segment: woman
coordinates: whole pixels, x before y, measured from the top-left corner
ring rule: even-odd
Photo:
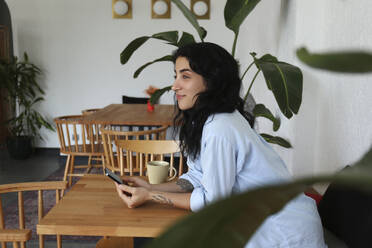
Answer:
[[[179,139],[182,152],[187,155],[189,171],[180,177],[178,181],[156,185],[151,185],[138,178],[128,177],[124,180],[134,183],[135,188],[124,185],[117,185],[118,194],[130,208],[139,206],[147,201],[154,201],[196,211],[217,200],[233,194],[269,184],[289,181],[291,177],[284,163],[268,144],[251,128],[252,118],[243,109],[243,101],[239,95],[242,84],[239,75],[239,67],[235,60],[226,50],[215,44],[209,43],[195,43],[183,47],[177,50],[174,55],[175,67],[175,79],[172,89],[177,97],[178,113],[175,119],[175,126],[179,128]],[[246,246],[254,248],[283,247],[321,248],[325,247],[321,223],[313,200],[302,194],[288,204],[281,212],[267,218]],[[132,193],[131,197],[126,196],[124,192]]]

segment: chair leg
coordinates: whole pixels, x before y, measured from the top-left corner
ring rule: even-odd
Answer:
[[[69,169],[70,165],[71,155],[68,155],[66,161],[65,169],[64,174],[63,181],[66,181],[67,180],[67,176],[69,172],[70,168]]]
[[[106,168],[105,164],[105,160],[103,154],[101,157],[102,163],[102,167],[103,175],[105,175],[105,168]]]
[[[61,235],[57,235],[57,248],[62,248],[62,242]]]
[[[69,166],[70,168],[71,155],[68,155],[66,161],[65,170],[64,172],[63,181],[67,181],[67,179],[68,173],[70,169]],[[64,194],[64,190],[61,190],[61,198],[62,198]]]
[[[85,170],[85,174],[89,174],[92,168],[92,163],[91,165],[92,160],[96,159],[92,156],[89,156],[88,161],[88,165],[86,167],[88,168]]]
[[[88,167],[91,167],[92,158],[91,154],[88,159]]]
[[[44,248],[44,236],[43,235],[39,235],[39,248]]]
[[[74,164],[75,156],[73,155],[71,155],[71,160],[69,168],[70,166],[70,174],[72,174],[74,170]],[[69,179],[68,186],[71,187],[72,183],[72,177],[73,176],[69,175]]]

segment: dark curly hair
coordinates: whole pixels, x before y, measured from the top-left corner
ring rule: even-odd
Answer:
[[[173,63],[179,57],[185,57],[188,61],[191,69],[195,72],[203,77],[206,88],[206,90],[198,94],[195,104],[191,109],[185,110],[180,110],[176,104],[178,110],[174,120],[174,137],[179,132],[180,145],[182,153],[190,156],[194,159],[199,155],[201,147],[201,140],[203,127],[208,117],[216,113],[231,113],[237,109],[247,120],[253,128],[254,117],[244,110],[244,104],[243,100],[240,96],[240,91],[242,83],[239,74],[239,66],[236,60],[223,48],[213,43],[202,42],[189,44],[180,48],[173,53]]]

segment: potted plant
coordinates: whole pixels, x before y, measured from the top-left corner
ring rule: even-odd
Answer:
[[[36,80],[41,73],[41,69],[29,61],[26,53],[24,53],[24,58],[21,62],[16,56],[9,60],[4,59],[0,60],[0,88],[4,89],[6,93],[5,99],[10,105],[12,117],[1,125],[6,125],[10,135],[7,139],[7,146],[10,156],[16,159],[24,159],[29,157],[33,153],[32,142],[34,137],[42,138],[39,131],[43,127],[53,131],[55,130],[51,125],[39,112],[35,110],[35,105],[45,99],[41,96],[45,94]]]
[[[302,100],[303,80],[301,70],[295,66],[279,60],[275,57],[269,54],[258,57],[255,52],[251,52],[252,61],[242,73],[241,78],[243,80],[250,69],[256,68],[256,72],[251,80],[248,88],[244,96],[244,101],[250,98],[250,91],[259,73],[262,72],[268,88],[273,94],[278,105],[281,111],[286,118],[290,119],[293,115],[298,113]],[[231,53],[235,58],[236,52],[236,46],[238,39],[240,26],[261,0],[227,0],[224,10],[225,26],[234,33],[234,41],[232,45]],[[150,39],[154,39],[162,41],[172,46],[180,47],[186,44],[196,42],[196,39],[190,33],[184,32],[179,36],[179,31],[168,31],[154,34],[150,36],[144,36],[137,38],[128,44],[122,52],[120,56],[121,63],[126,64],[137,49]],[[181,0],[171,0],[180,10],[195,29],[201,42],[204,42],[208,32],[200,26],[194,14],[183,4]],[[273,115],[264,104],[260,103],[255,105],[252,114],[256,117],[265,117],[273,123],[273,131],[278,131],[281,123],[280,118]],[[288,148],[292,147],[290,142],[278,136],[274,136],[261,132],[261,136],[268,142]],[[172,62],[172,55],[166,55],[140,66],[135,72],[133,76],[136,79],[142,71],[148,66],[158,62],[168,61]],[[151,103],[156,102],[162,94],[171,89],[171,87],[167,86],[155,92],[150,99]]]

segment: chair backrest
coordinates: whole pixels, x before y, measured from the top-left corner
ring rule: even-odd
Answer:
[[[143,176],[146,169],[145,165],[146,165],[148,161],[159,160],[169,161],[171,168],[176,168],[178,176],[182,175],[183,171],[183,158],[180,152],[179,143],[173,140],[118,140],[116,143],[118,151],[119,161],[120,166],[126,162],[132,172],[136,168],[140,176]],[[178,164],[174,164],[176,159],[178,160]],[[171,174],[174,170],[169,170]]]
[[[70,116],[66,116],[58,117],[54,119],[56,126],[60,143],[60,152],[65,154],[88,155],[86,156],[93,155],[99,156],[103,154],[102,144],[102,139],[100,133],[100,124],[87,124],[83,122],[83,115],[72,115]]]
[[[117,142],[120,140],[137,140],[141,139],[150,140],[164,140],[166,136],[166,133],[168,126],[163,126],[158,128],[150,130],[138,131],[127,131],[113,130],[109,127],[103,128],[102,127],[100,131],[102,136],[105,155],[104,158],[104,166],[113,171],[118,171],[122,176],[124,173],[128,173],[133,176],[133,172],[139,172],[139,168],[136,167],[131,169],[125,162],[120,165],[119,161],[120,157],[118,157],[117,148]]]
[[[38,191],[38,220],[39,222],[44,215],[44,204],[43,191],[50,190],[56,190],[56,203],[58,203],[60,199],[60,191],[66,189],[67,181],[46,181],[44,182],[36,182],[20,183],[8,184],[0,185],[0,244],[2,244],[2,247],[6,247],[6,242],[12,242],[14,247],[25,247],[25,242],[31,239],[31,230],[25,229],[25,218],[25,208],[25,204],[28,201],[24,201],[23,196],[24,191]],[[5,216],[4,213],[1,198],[2,193],[13,193],[18,193],[18,215],[19,229],[6,229],[5,221],[9,216]],[[42,235],[39,235],[39,243],[44,245],[44,240]],[[60,245],[61,241],[61,237],[57,235],[57,241]],[[40,247],[45,247],[41,244]]]
[[[122,103],[127,104],[147,104],[147,103],[150,98],[146,97],[132,97],[123,95],[122,98]]]
[[[101,110],[101,108],[94,108],[90,109],[86,109],[81,111],[83,116],[87,116],[92,114],[98,111],[99,110]],[[94,131],[95,134],[99,134],[99,125],[93,125]],[[88,131],[87,135],[87,139],[91,140],[93,138],[89,136],[91,135],[90,134]],[[87,131],[89,128],[89,124],[85,124],[86,128]],[[98,135],[97,139],[101,139],[100,135]]]

